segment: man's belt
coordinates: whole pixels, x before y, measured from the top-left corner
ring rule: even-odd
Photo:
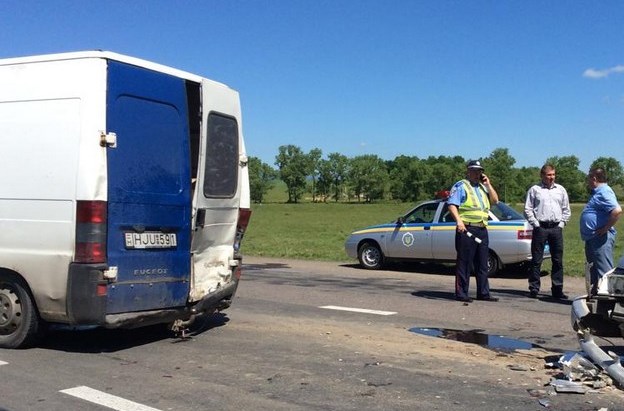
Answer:
[[[481,222],[464,222],[465,226],[482,227],[486,227],[485,223]]]
[[[539,221],[539,223],[540,227],[547,228],[553,228],[558,227],[559,223],[560,222],[544,221]]]

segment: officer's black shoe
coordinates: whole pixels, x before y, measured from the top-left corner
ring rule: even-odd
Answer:
[[[499,298],[490,296],[486,296],[488,297],[481,297],[477,298],[477,300],[484,301],[495,302],[499,301]]]
[[[556,287],[552,287],[551,292],[552,290],[552,297],[556,299],[568,299],[568,296],[563,293],[563,289],[562,286],[554,286]]]
[[[469,303],[473,302],[473,299],[469,297],[456,297],[456,300],[461,302],[468,303]]]
[[[531,290],[529,293],[529,298],[536,299],[538,296],[538,291],[534,290]]]

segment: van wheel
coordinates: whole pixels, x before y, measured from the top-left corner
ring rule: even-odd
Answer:
[[[488,253],[487,266],[487,270],[488,277],[491,277],[495,276],[498,272],[500,268],[500,263],[498,258],[495,253],[491,250],[490,249]]]
[[[359,247],[358,254],[358,259],[363,268],[376,270],[381,268],[383,264],[383,254],[377,244],[370,242],[368,242]]]
[[[2,277],[0,280],[0,348],[24,348],[33,344],[39,335],[42,326],[36,309],[31,296],[23,282],[15,276]]]

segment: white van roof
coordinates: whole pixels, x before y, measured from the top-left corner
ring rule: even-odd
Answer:
[[[167,74],[184,79],[199,83],[203,79],[212,82],[216,85],[221,85],[230,88],[224,84],[181,70],[153,62],[108,51],[98,50],[92,51],[85,51],[38,55],[22,57],[0,59],[0,66],[7,65],[13,65],[37,62],[66,60],[92,58],[108,59],[140,67]]]

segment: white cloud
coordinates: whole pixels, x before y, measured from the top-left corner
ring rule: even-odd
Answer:
[[[586,69],[583,74],[583,76],[588,78],[595,79],[605,78],[612,74],[624,73],[624,65],[618,65],[613,67],[605,69],[600,70],[592,68]]]

